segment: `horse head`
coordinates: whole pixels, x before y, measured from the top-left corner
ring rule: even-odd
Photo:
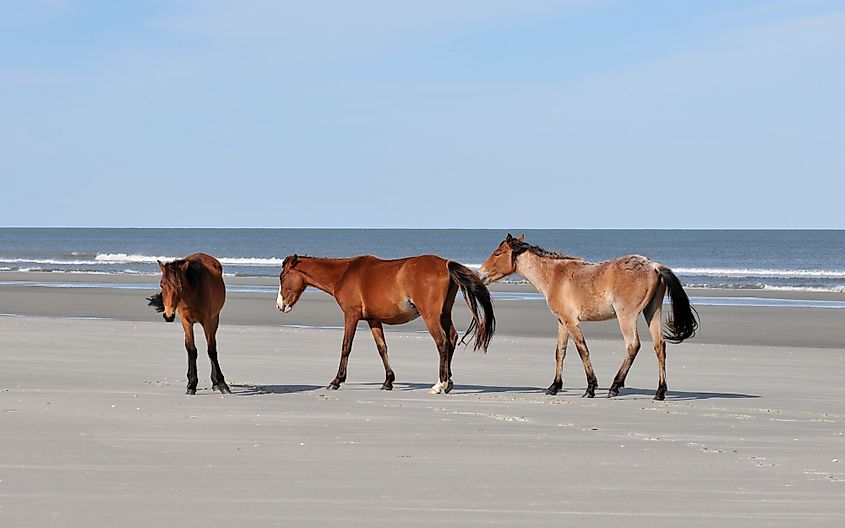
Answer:
[[[158,312],[163,313],[163,317],[167,323],[174,321],[176,309],[181,299],[183,278],[189,262],[183,260],[164,263],[157,261],[162,274],[160,282],[161,289],[161,293],[153,297],[149,298],[150,305],[155,307]]]
[[[514,238],[509,232],[505,238],[482,265],[479,271],[479,274],[484,284],[489,284],[497,281],[504,277],[513,273],[516,271],[516,264],[514,248],[524,244],[524,234]]]
[[[295,254],[285,258],[282,265],[282,269],[280,273],[280,287],[277,297],[276,306],[281,312],[286,313],[290,312],[307,285],[305,278],[301,272],[296,267],[299,261],[298,256]]]

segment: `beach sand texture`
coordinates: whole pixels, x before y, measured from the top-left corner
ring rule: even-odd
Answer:
[[[316,526],[418,526],[449,523],[459,526],[546,526],[576,523],[636,526],[834,526],[845,521],[845,387],[841,382],[845,359],[840,310],[704,307],[701,337],[668,348],[668,400],[652,402],[657,381],[656,362],[648,336],[619,399],[603,398],[625,350],[615,323],[583,324],[600,384],[596,400],[581,399],[585,378],[576,350],[570,343],[561,395],[543,395],[553,376],[554,322],[543,302],[498,302],[499,329],[487,355],[459,348],[453,364],[455,391],[434,397],[426,393],[436,377],[436,354],[431,338],[413,325],[392,328],[387,339],[397,380],[394,392],[379,391],[384,374],[369,331],[360,327],[350,361],[349,381],[337,392],[324,389],[336,372],[341,336],[339,310],[328,297],[308,294],[287,318],[274,311],[274,294],[233,293],[223,314],[219,340],[221,365],[234,394],[225,397],[210,391],[208,361],[200,361],[200,389],[195,397],[184,396],[186,362],[180,325],[164,323],[144,302],[145,290],[45,288],[0,286],[0,313],[17,314],[0,317],[0,526]],[[457,322],[466,323],[466,309],[459,300],[454,311]],[[285,323],[330,327],[312,328],[281,327]],[[204,340],[197,338],[203,360]]]

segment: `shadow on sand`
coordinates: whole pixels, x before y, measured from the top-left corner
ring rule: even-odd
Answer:
[[[452,392],[453,394],[492,393],[545,394],[546,388],[519,386],[495,386],[460,384],[456,383]],[[717,399],[730,399],[759,398],[759,395],[723,392],[712,392],[678,391],[670,389],[666,396],[666,401],[679,401]],[[632,396],[647,396],[650,400],[655,394],[655,389],[621,388],[619,397]],[[400,383],[396,382],[393,390],[407,391],[428,390],[432,384],[424,383]],[[580,398],[586,388],[571,387],[557,395],[567,397],[576,396]],[[605,398],[608,388],[600,389],[595,398]],[[363,385],[380,385],[373,383],[364,383]]]
[[[482,385],[460,384],[456,383],[452,392],[457,394],[464,393],[534,393],[540,390],[536,387],[514,386],[490,386]],[[427,391],[432,387],[433,383],[406,383],[394,382],[394,391],[418,391],[422,390]],[[380,384],[371,384],[367,383],[361,385],[376,385],[380,387]]]
[[[325,385],[269,385],[235,384],[230,386],[233,394],[245,396],[275,394],[291,394],[326,389]],[[490,394],[503,393],[526,394],[545,394],[545,388],[522,386],[498,386],[459,384],[455,384],[452,394]],[[666,396],[666,401],[683,401],[717,399],[752,399],[761,397],[759,395],[723,392],[678,391],[670,389]],[[655,393],[654,389],[622,388],[617,399],[652,399]],[[427,392],[431,387],[431,383],[403,383],[395,382],[394,387],[394,392],[407,392],[414,391]],[[549,398],[560,397],[580,397],[585,388],[569,387],[556,396],[549,396]],[[381,383],[368,382],[364,383],[352,383],[345,386],[353,391],[357,387],[376,391],[381,387]],[[599,388],[595,398],[606,398],[606,389]]]
[[[666,394],[666,401],[684,401],[697,400],[720,399],[749,399],[760,398],[759,395],[723,392],[709,392],[681,391],[673,390],[670,388]],[[632,396],[647,396],[650,400],[655,394],[655,389],[625,388],[620,388],[619,397]],[[606,389],[600,393],[597,392],[596,397],[597,398],[606,396]]]
[[[233,394],[245,396],[272,394],[288,394],[311,391],[325,388],[324,386],[312,385],[263,385],[241,384],[230,385]]]

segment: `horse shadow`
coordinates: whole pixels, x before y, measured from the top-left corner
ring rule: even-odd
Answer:
[[[460,384],[455,384],[452,394],[512,393],[521,394],[545,394],[546,388],[523,386],[499,386]],[[761,397],[758,395],[752,394],[721,392],[684,391],[670,390],[666,395],[666,401],[683,401],[717,399],[754,399]],[[405,392],[431,389],[431,383],[404,383],[394,382],[394,389]],[[655,389],[625,388],[620,388],[619,396],[646,396],[651,400],[655,393]],[[570,387],[567,391],[579,397],[583,394],[584,388]],[[361,385],[381,386],[376,383],[362,383]],[[596,398],[606,397],[606,394],[597,393]],[[566,396],[565,391],[559,395]]]
[[[291,394],[311,391],[326,388],[321,385],[266,385],[244,384],[234,384],[229,386],[234,395],[249,396],[275,394]]]
[[[665,401],[687,401],[717,399],[753,399],[760,398],[761,396],[753,394],[722,392],[682,391],[674,390],[670,389],[666,394]],[[652,399],[656,390],[650,389],[630,388],[624,387],[619,389],[619,397],[630,396],[646,396]],[[595,397],[602,397],[598,393]]]
[[[229,386],[235,395],[248,396],[275,394],[292,394],[326,389],[325,385],[274,385],[234,384]],[[452,394],[500,394],[504,393],[523,394],[545,394],[546,389],[532,386],[508,386],[456,384]],[[753,394],[721,392],[685,391],[670,390],[666,395],[666,401],[685,401],[719,399],[755,399],[761,396]],[[431,383],[414,383],[394,382],[394,391],[399,392],[426,391],[431,388]],[[651,389],[631,388],[621,388],[617,399],[623,399],[627,396],[653,398],[655,390]],[[583,388],[571,387],[557,396],[580,396],[583,392]],[[373,382],[351,384],[376,390],[382,384]],[[606,395],[599,392],[595,398],[602,398]]]
[[[540,390],[536,387],[518,386],[494,386],[482,385],[460,384],[455,384],[452,393],[457,394],[465,393],[469,394],[478,393],[522,393],[527,394],[536,392]],[[432,387],[433,383],[416,383],[394,382],[394,390],[405,392],[425,390],[426,391]],[[362,385],[381,385],[376,383],[366,383]]]

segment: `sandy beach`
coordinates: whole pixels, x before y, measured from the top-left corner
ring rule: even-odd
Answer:
[[[668,394],[665,402],[651,401],[657,383],[656,360],[644,331],[642,349],[620,398],[603,398],[624,353],[616,322],[583,324],[600,384],[596,399],[581,399],[586,380],[572,344],[565,365],[565,390],[557,396],[543,395],[553,376],[554,320],[543,302],[497,301],[498,331],[487,355],[459,349],[453,364],[455,389],[449,396],[426,394],[436,375],[436,352],[419,322],[390,329],[387,339],[397,380],[394,392],[379,391],[384,373],[367,327],[359,329],[350,361],[349,381],[337,392],[324,389],[336,371],[341,335],[339,310],[327,295],[307,293],[291,314],[280,316],[267,292],[230,292],[219,335],[221,364],[234,393],[226,397],[211,392],[207,362],[200,362],[200,389],[195,397],[184,396],[186,362],[180,325],[164,323],[142,300],[155,290],[125,288],[127,277],[116,288],[68,288],[49,283],[76,281],[75,276],[0,273],[0,484],[0,526],[218,526],[236,523],[253,526],[417,526],[450,523],[460,526],[552,526],[572,522],[637,526],[759,526],[834,525],[845,520],[845,389],[841,382],[845,359],[841,309],[700,306],[701,332],[693,341],[668,347]],[[460,327],[467,323],[467,311],[459,300],[453,313]],[[239,279],[229,284],[272,286],[272,281]]]

